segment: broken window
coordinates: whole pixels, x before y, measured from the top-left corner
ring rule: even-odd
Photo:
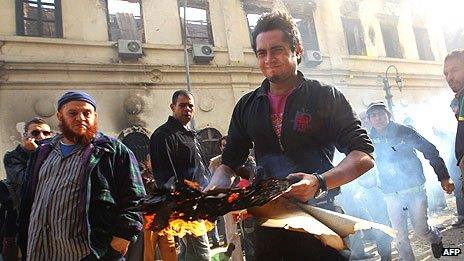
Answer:
[[[349,54],[352,55],[366,55],[366,49],[363,30],[360,19],[356,18],[352,18],[342,17],[342,22],[343,26]]]
[[[186,15],[186,30],[184,31],[186,34],[186,38],[185,40],[188,45],[197,44],[207,44],[214,45],[211,27],[209,12],[209,6],[207,0],[198,0],[194,1],[187,1],[187,6],[185,11]],[[181,23],[182,29],[184,26],[184,1],[180,0],[178,2],[180,18],[181,18]]]
[[[243,9],[246,15],[249,31],[250,40],[251,44],[253,41],[252,37],[252,33],[254,30],[258,20],[263,14],[271,12],[272,8],[272,7],[269,2],[261,2],[257,1],[245,0],[243,3]]]
[[[315,7],[315,3],[312,1],[285,1],[285,5],[291,15],[301,34],[302,44],[305,51],[308,55],[311,51],[320,51],[316,30],[313,14],[313,11]],[[250,35],[250,41],[253,41],[251,35],[261,15],[268,13],[272,10],[272,3],[268,1],[253,1],[245,0],[243,7],[246,14]],[[305,56],[302,61],[309,62],[306,56]]]
[[[140,0],[107,0],[108,22],[108,28],[110,41],[116,41],[120,39],[144,41],[144,31]]]
[[[252,43],[253,41],[252,34],[254,30],[257,23],[257,22],[261,16],[262,15],[267,12],[264,12],[259,14],[257,13],[248,13],[246,14],[249,31],[250,42]]]
[[[381,23],[381,30],[383,38],[386,54],[387,57],[398,58],[403,58],[401,46],[400,45],[398,33],[396,24],[391,24]]]
[[[61,38],[62,36],[61,0],[16,0],[16,21],[17,35],[55,38]]]
[[[430,41],[427,29],[418,27],[414,27],[414,31],[419,58],[422,60],[427,60],[431,61],[435,60],[431,47]]]
[[[295,22],[300,32],[304,49],[307,50],[313,50],[320,51],[319,47],[317,35],[314,20],[312,13],[307,16],[303,17],[299,16],[295,16],[294,18],[294,22]]]

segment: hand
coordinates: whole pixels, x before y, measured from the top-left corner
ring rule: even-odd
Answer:
[[[126,240],[125,239],[113,236],[112,240],[110,244],[113,249],[119,252],[124,256],[127,252],[130,241]]]
[[[27,151],[33,151],[37,149],[38,147],[37,143],[36,143],[34,138],[31,138],[27,137],[23,139],[21,145],[22,148]]]
[[[212,190],[218,188],[229,188],[232,184],[233,179],[234,175],[234,171],[232,169],[225,165],[220,165],[216,170],[213,175],[209,183],[203,191],[207,191]]]
[[[452,180],[448,179],[444,179],[441,181],[441,185],[443,189],[446,193],[450,194],[454,191],[455,187],[454,182]]]
[[[291,185],[287,190],[284,195],[288,197],[294,198],[302,202],[305,202],[312,198],[313,198],[319,187],[319,180],[313,175],[300,172],[298,173],[293,173],[288,175],[286,179],[293,180],[299,180],[298,182]]]

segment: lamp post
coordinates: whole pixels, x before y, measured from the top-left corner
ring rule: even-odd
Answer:
[[[400,78],[398,70],[396,66],[394,65],[389,65],[386,70],[385,72],[385,76],[383,79],[384,88],[382,89],[386,92],[385,99],[386,97],[388,107],[393,116],[393,96],[391,92],[391,88],[392,88],[389,82],[388,73],[390,69],[390,68],[394,68],[396,73],[395,81],[397,86],[400,91],[402,91],[403,85],[402,79]]]

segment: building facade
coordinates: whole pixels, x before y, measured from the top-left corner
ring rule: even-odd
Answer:
[[[242,95],[256,88],[262,80],[250,42],[250,32],[259,14],[277,8],[288,10],[300,28],[306,53],[300,69],[309,76],[335,85],[347,95],[355,108],[361,110],[373,99],[381,100],[385,96],[383,80],[387,74],[396,104],[406,106],[410,103],[428,100],[432,95],[448,94],[442,75],[442,62],[446,54],[443,31],[431,17],[433,10],[425,5],[418,7],[417,0],[273,0],[79,0],[0,0],[0,96],[0,155],[18,144],[24,123],[33,116],[43,116],[54,128],[58,128],[55,113],[56,100],[66,91],[75,89],[87,91],[98,100],[99,128],[106,133],[133,141],[143,155],[144,138],[165,121],[170,113],[169,104],[174,89],[187,89],[186,56],[188,61],[190,87],[196,98],[197,108],[195,127],[201,134],[210,154],[216,153],[213,148],[218,137],[226,133],[234,105]],[[391,65],[395,65],[400,72],[403,88],[401,93],[396,89],[395,70],[385,71]],[[121,50],[117,40],[131,40],[128,50]],[[183,5],[187,2],[185,22]],[[185,56],[183,38],[188,48]],[[138,54],[139,43],[144,53]],[[198,50],[207,52],[193,56]],[[4,169],[0,168],[0,175],[4,175]],[[130,54],[131,49],[137,50],[135,54]],[[143,138],[135,138],[134,133]]]

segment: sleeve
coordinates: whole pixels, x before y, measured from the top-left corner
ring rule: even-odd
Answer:
[[[435,146],[425,138],[419,134],[416,130],[405,126],[403,126],[407,132],[407,140],[411,142],[414,148],[420,151],[429,162],[433,168],[438,177],[439,181],[450,178],[447,167],[443,159],[440,157],[439,152]]]
[[[229,128],[226,146],[222,155],[222,163],[234,170],[240,167],[244,164],[248,157],[249,151],[252,147],[252,142],[251,137],[247,134],[245,125],[244,108],[244,97],[237,103],[234,109],[229,127]]]
[[[162,187],[170,178],[175,176],[174,161],[177,158],[175,154],[176,150],[174,141],[169,135],[161,131],[155,131],[152,136],[150,140],[150,154],[152,166],[153,175],[155,180],[158,187]]]
[[[352,151],[361,151],[366,153],[373,157],[372,152],[373,154],[374,148],[372,142],[368,136],[366,130],[361,127],[361,123],[348,101],[342,93],[335,88],[332,87],[332,97],[327,98],[332,101],[332,107],[328,129],[330,141],[335,141],[335,145],[339,151],[345,154],[348,154]]]
[[[19,145],[14,151],[7,152],[4,157],[4,162],[7,178],[10,182],[17,183],[21,183],[27,168],[27,162],[29,158],[29,154],[23,150]]]
[[[29,160],[30,154],[25,151],[19,146],[14,150],[5,154],[4,159],[4,163],[6,174],[6,180],[3,181],[7,188],[16,207],[19,203],[19,198],[21,190],[21,186],[25,177]]]
[[[117,194],[118,214],[115,218],[115,223],[114,236],[122,238],[131,241],[135,241],[143,226],[141,213],[137,209],[139,202],[146,194],[138,166],[137,160],[131,150],[121,143],[120,143],[115,159],[115,165],[114,172],[115,182],[118,190]]]

